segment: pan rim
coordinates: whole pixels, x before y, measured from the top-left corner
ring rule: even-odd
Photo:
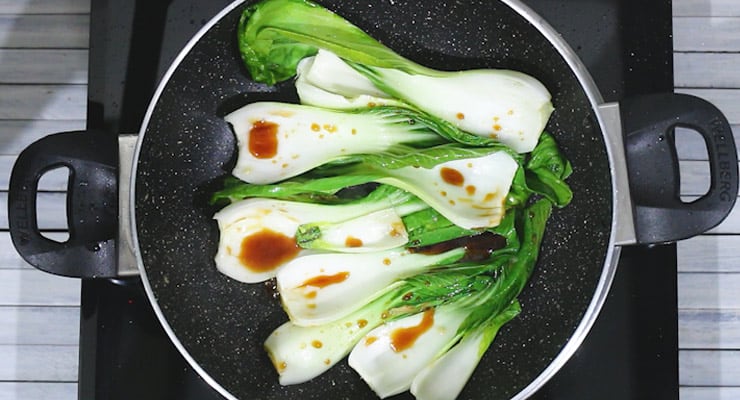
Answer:
[[[499,0],[512,9],[534,27],[557,51],[574,74],[589,101],[604,139],[610,171],[612,200],[611,228],[605,257],[600,277],[590,302],[574,332],[560,351],[542,372],[511,399],[524,399],[532,395],[550,380],[565,364],[579,348],[595,322],[605,302],[615,275],[621,249],[615,240],[618,222],[617,213],[621,209],[618,182],[614,165],[616,160],[624,160],[624,152],[610,135],[618,134],[607,129],[603,114],[600,109],[605,103],[596,85],[587,69],[578,56],[557,31],[543,18],[520,0]],[[226,15],[249,0],[234,0],[208,21],[187,43],[178,54],[166,71],[153,94],[140,128],[134,153],[129,185],[129,197],[130,227],[136,261],[144,288],[153,310],[168,337],[191,367],[212,387],[228,400],[239,400],[209,374],[191,355],[172,328],[160,307],[147,275],[142,255],[139,247],[136,218],[136,185],[138,165],[145,134],[160,98],[171,78],[181,63],[204,35]]]

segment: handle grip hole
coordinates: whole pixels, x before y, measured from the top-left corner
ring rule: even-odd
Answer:
[[[711,184],[710,175],[710,171],[709,156],[706,144],[700,133],[692,129],[683,127],[675,127],[675,145],[679,161],[680,181],[680,197],[682,201],[689,202],[708,193]]]
[[[67,195],[66,191],[71,172],[69,168],[64,166],[60,166],[45,171],[38,181],[38,190],[36,196],[36,211],[38,227],[41,235],[50,240],[61,243],[66,242],[69,238],[69,223],[67,213]]]

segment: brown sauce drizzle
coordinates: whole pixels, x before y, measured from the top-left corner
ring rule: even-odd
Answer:
[[[307,280],[301,285],[298,287],[302,287],[311,286],[321,288],[334,284],[340,283],[344,281],[349,277],[350,273],[345,271],[332,275],[321,275],[311,278]]]
[[[246,237],[242,240],[239,258],[242,264],[249,269],[255,272],[265,272],[270,271],[278,267],[284,263],[296,257],[301,248],[297,244],[294,238],[282,234],[268,229],[264,229]]]
[[[355,248],[360,247],[363,245],[363,241],[361,239],[353,237],[354,236],[347,236],[345,240],[345,246],[351,248]]]
[[[443,180],[447,183],[454,186],[462,186],[464,182],[464,177],[458,170],[448,167],[444,167],[440,169],[440,174]]]
[[[249,138],[248,147],[250,152],[255,158],[262,159],[266,159],[273,158],[277,153],[278,141],[277,137],[278,129],[278,124],[267,121],[262,120],[255,122],[249,132]]]
[[[458,261],[465,262],[483,261],[488,259],[494,251],[506,247],[506,238],[500,235],[487,231],[479,234],[461,237],[426,246],[412,247],[408,249],[412,252],[430,255],[440,254],[453,249],[462,247],[466,250],[464,256]]]
[[[390,344],[393,351],[400,352],[412,347],[416,340],[433,326],[434,320],[434,308],[430,308],[424,311],[422,319],[418,325],[409,327],[398,328],[391,332],[390,338],[391,340]]]

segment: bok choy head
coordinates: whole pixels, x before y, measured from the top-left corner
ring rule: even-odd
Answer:
[[[412,146],[427,146],[442,143],[444,138],[434,132],[435,126],[425,123],[427,119],[421,116],[417,119],[411,110],[375,109],[353,112],[340,112],[302,105],[268,102],[259,102],[247,105],[227,115],[224,119],[232,125],[238,144],[238,160],[232,173],[235,177],[250,183],[271,183],[295,176],[326,163],[338,160],[354,154],[375,153]]]
[[[349,363],[381,398],[397,394],[411,388],[423,399],[453,399],[462,388],[500,327],[519,313],[519,309],[516,298],[524,287],[531,274],[537,259],[545,225],[551,210],[551,203],[547,200],[541,200],[523,210],[517,210],[520,240],[521,244],[516,256],[498,268],[493,279],[488,275],[487,288],[469,296],[457,298],[453,301],[427,309],[422,313],[388,322],[369,332],[353,349],[349,356]],[[434,379],[449,371],[450,386],[442,385],[441,391],[437,391],[438,382]]]
[[[254,80],[270,84],[295,76],[298,65],[304,58],[317,56],[302,65],[298,86],[303,102],[325,106],[354,107],[373,97],[382,105],[394,99],[428,112],[464,130],[483,137],[497,139],[519,152],[527,152],[533,149],[553,110],[550,93],[538,80],[524,73],[506,70],[438,71],[421,66],[397,54],[342,18],[318,5],[304,0],[271,0],[258,3],[245,10],[240,23],[238,38],[243,59]]]
[[[346,187],[373,182],[385,183],[405,190],[415,195],[455,224],[466,229],[492,227],[498,225],[505,212],[505,203],[514,175],[519,168],[518,157],[512,155],[504,147],[485,147],[475,148],[449,144],[422,149],[412,152],[397,154],[390,153],[357,155],[346,159],[344,164],[327,166],[304,175],[294,180],[288,180],[272,185],[235,185],[215,197],[306,197],[333,194]]]
[[[452,302],[457,299],[473,296],[489,287],[491,278],[482,276],[471,276],[467,274],[453,271],[447,271],[438,273],[417,275],[406,280],[400,281],[390,287],[381,295],[373,299],[354,312],[333,322],[320,325],[301,326],[289,321],[277,328],[265,341],[265,347],[280,377],[280,384],[287,385],[301,383],[320,375],[347,355],[358,342],[372,329],[384,323],[409,315],[418,313],[428,308]]]
[[[341,204],[316,204],[265,198],[255,198],[238,201],[217,212],[214,217],[218,222],[220,233],[219,247],[215,259],[217,268],[223,273],[239,281],[250,283],[259,282],[274,277],[277,271],[292,260],[312,252],[301,248],[296,238],[300,224],[335,224],[334,235],[323,239],[324,248],[339,251],[348,249],[357,251],[359,247],[374,250],[393,248],[404,245],[408,239],[401,217],[395,213],[395,207],[410,203],[419,203],[415,197],[404,191],[392,187],[382,186],[365,197]],[[368,216],[373,218],[374,229],[369,230],[355,221],[364,221]]]

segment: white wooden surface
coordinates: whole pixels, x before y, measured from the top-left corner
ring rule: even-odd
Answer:
[[[679,346],[680,392],[682,399],[711,400],[740,399],[740,280],[740,212],[737,205],[730,218],[709,234],[678,243]],[[740,142],[740,44],[740,0],[673,0],[674,26],[674,71],[676,91],[699,95],[713,102],[726,114],[732,125],[736,142]],[[701,144],[694,140],[685,141],[679,152],[684,160],[693,160],[682,163],[696,170],[705,158],[705,150]],[[682,171],[682,184],[692,188],[681,191],[697,195],[697,179]]]
[[[9,171],[19,151],[36,139],[49,133],[84,128],[85,114],[89,10],[90,0],[0,0],[0,400],[19,399],[70,400],[76,398],[78,329],[79,323],[79,281],[43,274],[27,266],[13,250],[7,230],[6,203]],[[740,211],[736,210],[728,220],[709,234],[679,243],[678,250],[680,378],[682,399],[725,400],[740,398],[740,254]],[[740,143],[740,0],[674,0],[675,84],[677,91],[696,94],[713,101],[725,112],[733,125],[736,140]],[[683,135],[678,149],[682,159],[682,193],[692,199],[706,190],[707,185],[700,175],[706,168],[704,146],[690,135]],[[40,206],[46,228],[56,230],[65,228],[65,218],[54,211],[64,196],[57,192],[65,187],[63,172],[45,180]]]
[[[80,285],[79,281],[46,274],[29,267],[14,251],[7,230],[6,193],[10,169],[19,151],[38,138],[57,131],[80,129],[85,127],[89,12],[90,0],[0,0],[0,210],[0,317],[0,400],[31,399],[71,400],[77,398],[77,382]],[[39,208],[45,216],[41,222],[49,229],[65,229],[63,216],[47,217],[64,195],[45,192]],[[62,175],[56,174],[50,179],[44,179],[43,190],[58,191],[65,187]]]

